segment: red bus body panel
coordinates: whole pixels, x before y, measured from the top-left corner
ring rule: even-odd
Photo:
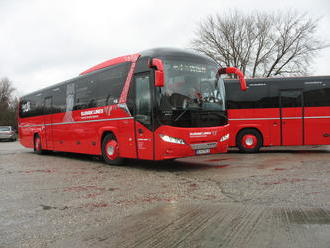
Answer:
[[[136,158],[136,154],[134,124],[133,118],[125,111],[117,105],[103,107],[86,109],[82,110],[43,116],[21,119],[19,130],[21,144],[27,147],[33,148],[33,140],[34,134],[40,134],[43,149],[61,151],[101,155],[101,137],[106,132],[113,132],[121,145],[120,148],[126,148],[119,151],[123,157]],[[81,113],[98,110],[99,114],[85,116]],[[52,141],[46,134],[47,129],[52,130]],[[50,115],[52,121],[41,125],[47,117],[48,121]],[[29,119],[29,121],[24,120]]]
[[[263,146],[280,145],[281,140],[280,139],[280,110],[277,108],[270,108],[268,109],[232,109],[228,110],[228,116],[230,124],[230,135],[229,146],[236,146],[236,137],[240,130],[247,128],[254,128],[258,130],[262,133],[263,137]]]
[[[304,130],[305,144],[312,145],[330,145],[330,107],[304,107]]]
[[[287,146],[295,146],[302,145],[304,144],[303,139],[303,108],[301,107],[293,107],[291,108],[282,108],[281,111],[281,119],[282,135],[281,133],[282,141],[282,145]]]
[[[245,128],[254,128],[260,131],[263,137],[263,146],[278,146],[283,145],[287,146],[304,145],[330,145],[330,107],[307,107],[303,108],[282,108],[282,120],[281,117],[281,112],[280,108],[259,109],[229,109],[228,114],[230,125],[230,135],[229,146],[236,146],[236,137],[239,131]]]
[[[19,130],[21,144],[32,149],[34,134],[40,134],[43,149],[79,153],[101,155],[101,141],[102,135],[106,132],[110,132],[114,133],[118,140],[119,146],[119,153],[121,157],[151,160],[157,160],[170,159],[196,155],[196,150],[191,147],[191,144],[216,143],[216,146],[210,149],[210,154],[226,152],[228,147],[228,141],[220,142],[221,137],[229,133],[229,125],[219,127],[201,128],[180,128],[168,126],[162,126],[154,132],[149,131],[141,123],[137,122],[123,109],[118,105],[111,105],[113,106],[100,107],[38,117],[27,118],[21,119]],[[160,137],[160,134],[165,134],[177,138],[183,139],[186,144],[176,144],[163,141]],[[46,130],[52,130],[52,136],[46,136]],[[94,115],[85,115],[86,112],[93,113],[93,111],[99,113]],[[44,123],[44,119],[51,120],[51,122]],[[138,129],[143,129],[143,134],[139,133]]]

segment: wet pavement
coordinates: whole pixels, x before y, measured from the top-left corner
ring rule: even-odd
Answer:
[[[32,150],[23,148],[18,142],[0,142],[0,247],[173,247],[330,247],[330,146],[281,148],[264,149],[260,154],[241,154],[234,150],[227,154],[212,155],[181,159],[169,162],[154,162],[129,160],[122,166],[107,166],[95,156],[91,156],[57,152],[41,156],[33,154]]]

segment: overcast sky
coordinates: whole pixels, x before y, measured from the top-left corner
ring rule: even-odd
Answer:
[[[134,1],[118,0],[95,0],[91,1],[77,0],[58,0],[54,1],[40,0],[0,0],[0,77],[8,77],[17,89],[19,95],[27,93],[76,76],[81,72],[94,65],[112,58],[138,52],[149,48],[165,46],[187,48],[197,26],[206,16],[227,11],[233,9],[244,11],[263,10],[268,11],[294,9],[304,12],[315,18],[322,17],[319,28],[319,35],[330,42],[330,0],[279,0],[275,1],[259,0],[170,0],[163,1],[141,0]],[[330,48],[321,53],[315,61],[314,67],[315,75],[330,75]]]

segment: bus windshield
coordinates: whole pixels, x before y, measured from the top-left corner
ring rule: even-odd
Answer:
[[[225,115],[225,90],[223,80],[217,76],[218,64],[200,57],[172,57],[163,59],[164,63],[165,82],[165,86],[161,88],[160,93],[159,109],[161,113],[161,122],[169,125],[180,126],[215,126],[226,124],[225,117],[220,117]],[[200,119],[203,114],[209,114],[207,123],[193,123],[192,118]],[[212,115],[210,112],[218,113]]]

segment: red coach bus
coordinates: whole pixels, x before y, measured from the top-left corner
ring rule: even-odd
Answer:
[[[19,137],[22,145],[32,148],[38,153],[50,150],[101,155],[108,164],[120,164],[123,158],[133,158],[151,160],[162,160],[202,154],[226,152],[228,145],[228,121],[225,106],[225,92],[224,83],[219,74],[236,73],[241,79],[242,90],[247,89],[243,75],[237,68],[221,68],[209,58],[187,51],[176,49],[152,49],[133,55],[121,57],[104,62],[85,71],[75,78],[32,93],[21,98],[19,108]]]
[[[242,152],[257,152],[263,146],[289,146],[312,145],[330,145],[330,76],[320,76],[316,77],[269,78],[265,79],[255,79],[247,80],[248,90],[248,94],[237,90],[238,80],[225,80],[225,84],[227,95],[227,104],[230,127],[230,146],[237,146]]]

